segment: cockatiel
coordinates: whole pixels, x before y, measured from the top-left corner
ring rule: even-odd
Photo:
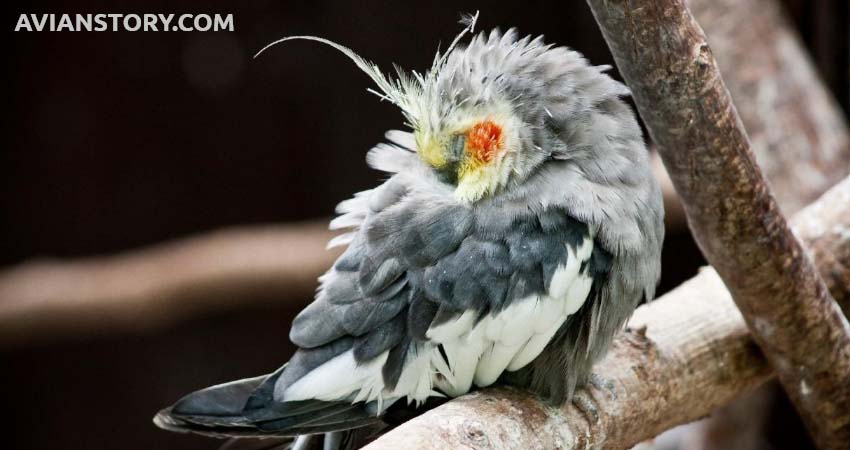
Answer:
[[[312,435],[325,433],[325,448],[340,447],[344,431],[374,424],[395,402],[419,404],[432,396],[454,397],[499,381],[525,387],[554,402],[565,402],[589,377],[593,363],[600,358],[639,302],[652,299],[660,271],[663,219],[660,190],[651,173],[646,146],[634,114],[621,99],[629,91],[573,50],[544,44],[542,38],[518,38],[516,31],[480,33],[464,46],[459,41],[475,26],[472,19],[443,55],[438,53],[428,72],[388,76],[349,49],[324,39],[305,36],[282,39],[308,39],[331,45],[351,59],[377,84],[377,94],[401,109],[411,132],[388,131],[389,144],[378,144],[366,157],[369,166],[391,174],[385,183],[340,204],[330,228],[347,230],[328,245],[348,247],[322,278],[314,301],[295,318],[289,338],[300,348],[287,363],[273,374],[223,384],[192,393],[158,414],[154,421],[163,428],[221,436],[297,436],[292,448],[307,448]]]

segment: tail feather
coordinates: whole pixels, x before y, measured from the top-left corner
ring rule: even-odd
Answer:
[[[274,401],[272,387],[284,368],[269,375],[241,380],[214,386],[191,393],[157,414],[153,421],[161,428],[176,431],[190,432],[218,437],[273,436],[291,436],[339,431],[380,423],[376,405],[343,401],[335,402],[312,400],[285,402]]]
[[[386,428],[381,421],[373,418],[358,420],[349,420],[343,423],[331,425],[326,425],[314,427],[306,426],[295,426],[286,428],[284,436],[280,431],[270,431],[248,435],[232,435],[235,437],[269,437],[267,436],[278,437],[283,436],[294,437],[304,435],[315,435],[340,431],[349,432],[368,427],[380,429]]]
[[[359,406],[350,406],[331,404],[325,408],[305,414],[290,416],[274,420],[258,422],[254,424],[257,429],[263,432],[276,433],[283,431],[293,434],[304,434],[301,430],[311,429],[313,433],[335,431],[352,428],[357,423],[364,421],[368,423],[374,422],[377,418],[373,416],[367,416]]]

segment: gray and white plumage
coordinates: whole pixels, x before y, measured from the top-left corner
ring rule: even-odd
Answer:
[[[413,132],[390,131],[388,141],[367,153],[367,164],[391,175],[385,183],[340,204],[331,228],[347,230],[330,244],[348,247],[321,280],[315,301],[296,317],[289,337],[300,348],[286,365],[271,375],[225,384],[191,394],[156,416],[159,426],[218,435],[297,435],[343,430],[371,424],[394,402],[420,403],[432,396],[456,396],[499,380],[528,388],[558,403],[570,399],[575,388],[587,381],[591,368],[640,301],[652,299],[660,271],[663,218],[660,191],[649,170],[648,155],[635,115],[621,99],[629,91],[569,48],[546,46],[541,39],[518,38],[514,30],[476,35],[467,46],[453,44],[428,72],[390,79],[346,48],[324,41],[343,51],[376,81],[381,95],[401,108]]]

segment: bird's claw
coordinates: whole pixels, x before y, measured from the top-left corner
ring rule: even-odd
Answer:
[[[602,376],[596,373],[591,373],[591,374],[588,380],[588,385],[600,391],[608,394],[612,398],[616,399],[617,395],[615,390],[615,386],[613,381]]]
[[[589,422],[594,423],[599,422],[599,415],[598,410],[592,397],[584,391],[579,391],[574,395],[573,400],[574,405],[585,415]]]

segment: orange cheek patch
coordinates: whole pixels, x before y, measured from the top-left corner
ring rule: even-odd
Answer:
[[[466,139],[467,148],[468,152],[478,160],[485,163],[489,163],[495,156],[497,152],[502,146],[502,139],[503,131],[501,127],[495,123],[489,120],[485,120],[476,124],[467,132]]]

